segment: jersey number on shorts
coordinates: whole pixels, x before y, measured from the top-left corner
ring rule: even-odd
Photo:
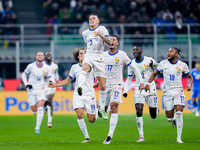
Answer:
[[[95,110],[95,105],[91,105],[91,110]]]
[[[170,74],[170,81],[174,81],[175,79],[175,75],[174,74]]]
[[[112,71],[111,70],[113,66],[114,65],[108,65],[108,71]]]
[[[37,77],[37,81],[41,81],[41,78],[39,77]]]
[[[181,100],[181,103],[184,103],[184,96],[180,96]]]
[[[118,97],[119,93],[118,91],[114,91],[114,97]]]
[[[157,97],[154,97],[154,103],[157,103]]]

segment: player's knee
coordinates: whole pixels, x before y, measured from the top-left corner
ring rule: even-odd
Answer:
[[[77,113],[77,118],[80,119],[84,118],[83,114],[81,113]]]
[[[143,114],[142,110],[141,109],[137,109],[136,111],[137,117],[141,117]]]
[[[101,85],[100,90],[105,91],[106,89],[106,84],[102,84],[104,85]]]
[[[95,117],[92,117],[88,118],[88,120],[90,123],[94,123],[96,120],[96,118]]]
[[[118,113],[118,103],[111,103],[111,113]]]
[[[152,114],[150,113],[151,118],[154,119],[157,117],[157,114]]]
[[[50,100],[48,100],[47,103],[47,105],[51,106],[52,105],[52,101]]]

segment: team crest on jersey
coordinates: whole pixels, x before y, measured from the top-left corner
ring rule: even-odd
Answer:
[[[115,58],[115,62],[118,63],[120,60],[117,58]]]
[[[42,70],[43,74],[47,73],[44,71],[43,71]]]
[[[94,35],[97,36],[96,30],[95,32],[94,30]]]
[[[176,68],[178,74],[181,70],[181,68],[177,68],[179,67]]]
[[[52,69],[53,72],[55,72],[55,69]]]
[[[147,67],[149,66],[144,64],[144,67],[147,68],[149,68]]]

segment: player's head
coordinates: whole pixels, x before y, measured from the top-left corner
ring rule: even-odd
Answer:
[[[85,51],[85,49],[83,48],[78,48],[80,49],[75,48],[73,51],[73,55],[75,60],[81,62],[82,62],[84,57]]]
[[[111,37],[112,45],[108,47],[110,48],[108,49],[117,49],[117,47],[119,44],[119,38],[115,35],[111,35]]]
[[[89,23],[90,27],[95,28],[97,27],[100,22],[99,18],[95,13],[91,13],[93,14],[90,14],[89,19]]]
[[[51,62],[52,60],[52,56],[51,52],[46,52],[45,55],[45,59],[47,62]]]
[[[200,61],[197,61],[195,64],[195,66],[196,70],[200,70]]]
[[[135,58],[139,58],[143,56],[142,55],[143,51],[141,46],[139,45],[137,45],[133,47],[133,54]]]
[[[36,57],[35,57],[38,62],[42,62],[44,60],[44,56],[43,52],[37,52]]]
[[[171,61],[175,59],[177,59],[177,58],[179,54],[182,58],[181,53],[181,49],[180,48],[172,47],[168,50],[167,56],[169,61]]]

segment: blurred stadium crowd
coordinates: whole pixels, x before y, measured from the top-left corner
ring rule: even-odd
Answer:
[[[83,23],[83,22],[88,20],[88,15],[93,12],[98,15],[102,23],[142,23],[171,24],[176,23],[177,29],[170,26],[163,28],[160,27],[158,30],[159,33],[186,33],[181,27],[182,23],[200,23],[200,5],[199,0],[133,0],[86,0],[44,0],[43,2],[44,22],[51,24],[79,23]],[[139,32],[143,34],[152,34],[153,32],[150,27],[143,30],[137,29],[128,30],[129,34],[134,34]],[[191,31],[193,33],[199,33],[198,27],[194,27]],[[66,28],[65,34],[69,32]]]

